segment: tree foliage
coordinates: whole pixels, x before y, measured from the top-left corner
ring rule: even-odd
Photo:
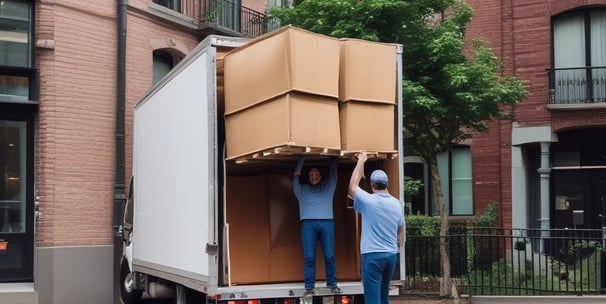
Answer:
[[[284,24],[289,24],[315,32],[339,38],[344,37],[399,44],[403,45],[403,63],[404,83],[403,92],[407,154],[421,155],[430,165],[436,154],[446,150],[449,145],[469,138],[474,131],[487,131],[486,122],[492,118],[502,116],[504,107],[513,105],[527,94],[519,80],[501,74],[499,59],[494,55],[487,42],[480,39],[471,39],[471,45],[465,45],[465,26],[472,20],[473,10],[461,0],[304,0],[296,2],[293,8],[275,8],[269,12]]]
[[[527,95],[522,82],[514,77],[502,74],[500,61],[492,51],[486,40],[465,36],[466,27],[473,17],[473,9],[462,0],[298,0],[292,8],[277,8],[270,11],[271,15],[278,18],[282,24],[290,24],[314,32],[339,38],[344,37],[399,44],[403,45],[403,98],[405,154],[421,156],[431,170],[434,192],[440,207],[442,235],[446,236],[448,227],[437,169],[437,154],[448,150],[451,145],[469,138],[476,132],[488,131],[487,124],[491,119],[504,117],[520,99]],[[440,248],[443,255],[443,281],[449,284],[449,266],[445,244]],[[445,284],[441,292],[444,296],[451,291]]]

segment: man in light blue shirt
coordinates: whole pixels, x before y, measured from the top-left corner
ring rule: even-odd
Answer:
[[[361,151],[358,156],[358,160],[350,179],[348,194],[354,199],[354,209],[362,215],[362,233],[360,246],[361,254],[361,264],[362,280],[366,304],[389,304],[389,290],[391,278],[395,269],[400,240],[403,233],[404,218],[402,204],[387,191],[388,177],[383,170],[374,170],[371,175],[370,182],[372,193],[368,193],[359,187],[359,182],[364,176],[364,165],[368,158],[366,151]]]
[[[304,259],[304,277],[305,291],[304,296],[314,296],[316,269],[316,248],[319,240],[323,252],[325,263],[326,283],[333,293],[337,294],[342,293],[341,289],[337,287],[336,272],[336,264],[334,254],[334,232],[333,209],[333,199],[337,183],[337,175],[338,157],[332,158],[328,177],[323,180],[320,170],[314,167],[309,170],[308,177],[308,183],[301,184],[299,180],[305,157],[301,156],[293,175],[293,187],[294,193],[299,203],[299,209],[301,224],[302,244]]]

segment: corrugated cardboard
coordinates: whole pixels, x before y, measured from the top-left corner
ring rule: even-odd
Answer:
[[[283,281],[288,282],[303,281],[303,257],[301,243],[301,231],[300,227],[298,203],[293,193],[292,184],[292,176],[280,175],[269,175],[269,187],[270,237],[269,235],[271,245],[270,270],[272,280],[278,282]]]
[[[341,52],[340,56],[339,93],[339,100],[344,101],[352,100],[396,104],[397,71],[397,48],[395,45],[352,39],[340,39]]]
[[[394,131],[398,129],[395,126],[395,106],[390,104],[383,104],[367,102],[350,101],[340,104],[339,110],[341,134],[341,150],[352,151],[362,150],[380,152],[391,152],[397,150]]]
[[[231,51],[225,55],[225,113],[229,114],[293,90],[303,92],[338,98],[339,94],[339,41],[334,38],[317,34],[290,26],[287,26],[262,36],[242,46]]]
[[[267,180],[265,176],[251,176],[241,177],[227,176],[226,187],[231,190],[226,192],[226,220],[229,227],[229,244],[231,280],[233,284],[252,282],[265,282],[270,281],[270,241],[268,237],[269,233],[269,215],[267,199]]]
[[[225,116],[227,160],[267,149],[284,146],[319,147],[339,150],[341,146],[340,141],[338,100],[334,98],[298,93],[287,93],[244,110],[233,113]]]
[[[303,262],[298,203],[293,193],[291,176],[282,174],[267,174],[254,176],[228,176],[226,186],[230,190],[226,191],[227,221],[230,226],[229,235],[231,283],[236,284],[303,282]],[[335,242],[335,255],[338,280],[359,280],[359,221],[355,212],[346,205],[348,180],[352,170],[344,170],[339,173],[337,189],[334,198]],[[316,281],[325,280],[325,265],[319,243],[316,261]],[[295,162],[291,164],[294,171]],[[316,287],[323,287],[320,283]]]

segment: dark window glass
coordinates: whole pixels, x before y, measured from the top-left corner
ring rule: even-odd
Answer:
[[[166,52],[158,51],[153,52],[153,84],[157,83],[173,68],[175,64],[175,60],[172,54]]]
[[[22,77],[6,75],[0,75],[0,99],[4,100],[13,101],[27,101],[29,98],[29,77]]]
[[[2,0],[0,7],[0,65],[23,67],[31,67],[30,52],[30,43],[31,39],[30,28],[31,20],[30,5],[27,1],[11,0]]]
[[[154,3],[161,5],[176,11],[179,12],[181,12],[181,0],[153,0]]]

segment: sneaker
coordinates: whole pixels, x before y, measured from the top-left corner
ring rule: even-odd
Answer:
[[[335,286],[334,287],[330,287],[332,288],[330,289],[333,294],[341,294],[343,293],[341,289],[339,287]]]
[[[303,294],[304,297],[313,296],[315,295],[314,289],[312,288],[307,288]]]

